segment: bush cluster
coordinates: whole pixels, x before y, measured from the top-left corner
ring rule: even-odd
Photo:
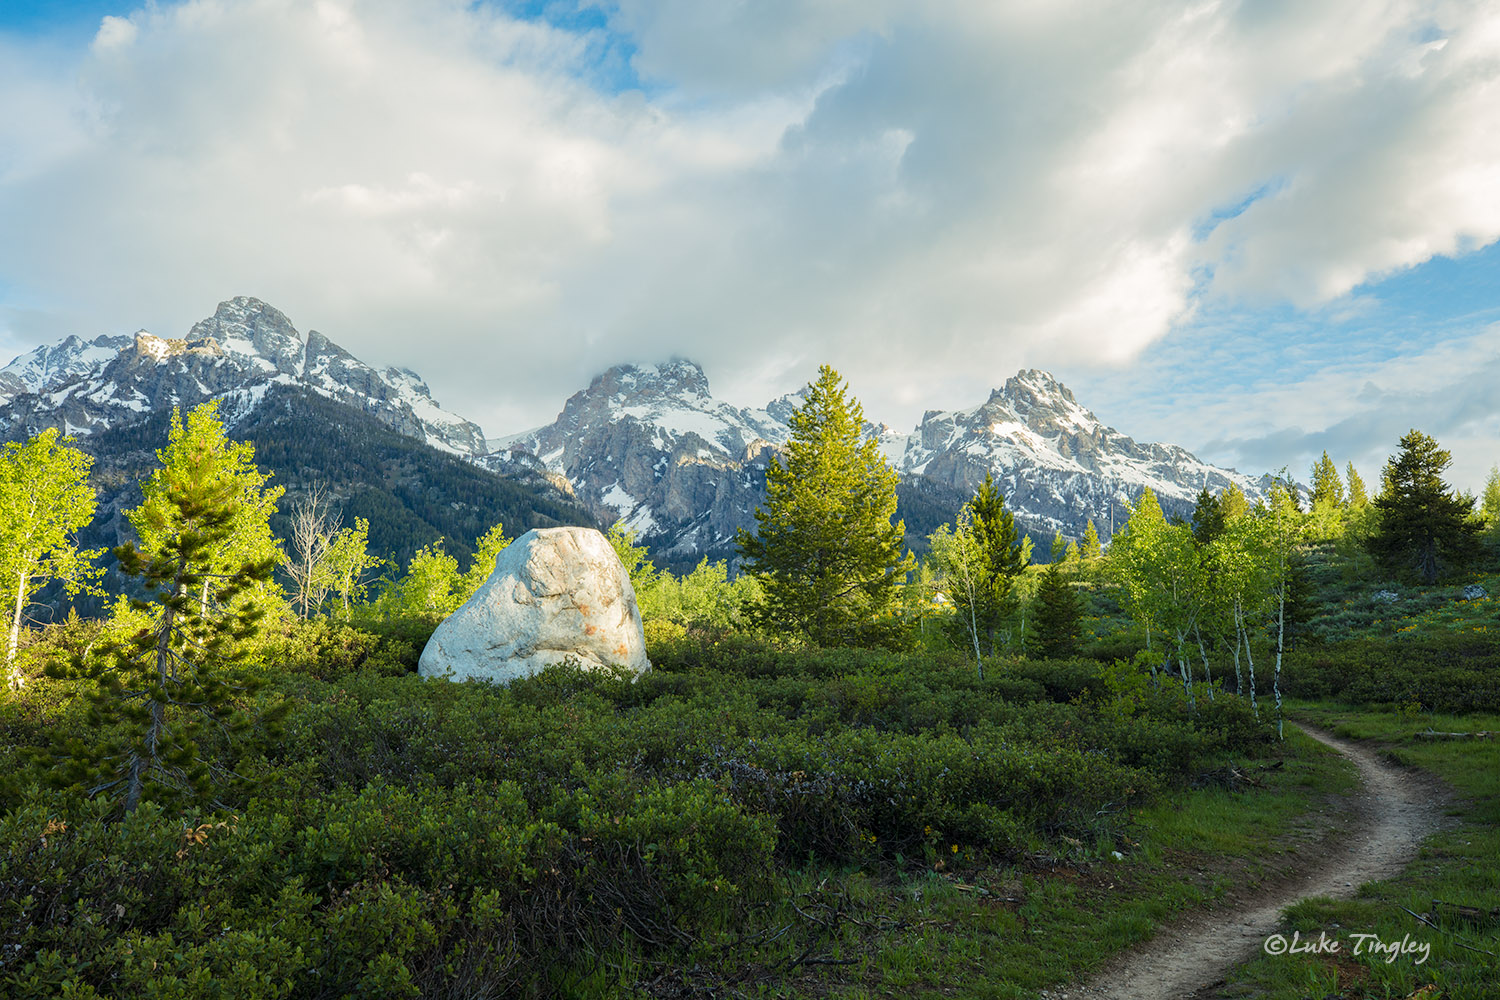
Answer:
[[[1298,650],[1288,664],[1288,675],[1294,678],[1297,697],[1334,699],[1351,705],[1420,706],[1426,710],[1460,714],[1500,712],[1500,636],[1487,633],[1425,634],[1406,633],[1394,638],[1376,637],[1352,639]]]
[[[653,653],[658,669],[638,679],[561,667],[506,687],[428,682],[412,674],[422,630],[375,632],[323,623],[299,627],[267,656],[267,695],[296,702],[276,739],[244,740],[233,763],[243,797],[217,813],[170,814],[151,804],[114,823],[78,790],[61,795],[17,781],[4,792],[0,837],[0,990],[5,996],[313,996],[556,995],[579,991],[581,981],[656,955],[689,963],[732,940],[756,905],[781,891],[777,872],[807,863],[887,866],[954,858],[1012,859],[1061,835],[1098,835],[1099,817],[1134,798],[1183,782],[1219,754],[1252,752],[1270,736],[1230,697],[1189,712],[1172,686],[1121,706],[1094,661],[1015,663],[981,681],[961,658],[848,650],[786,652],[739,638],[716,641],[677,636]],[[0,764],[18,766],[75,712],[62,686],[40,685],[0,709]]]

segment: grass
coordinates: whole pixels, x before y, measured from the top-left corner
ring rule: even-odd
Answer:
[[[1416,734],[1428,728],[1452,732],[1500,730],[1500,715],[1445,716],[1410,712],[1359,710],[1316,704],[1294,705],[1295,714],[1345,737],[1374,743],[1396,764],[1420,768],[1441,778],[1453,791],[1449,828],[1428,839],[1418,857],[1399,877],[1362,886],[1352,900],[1311,899],[1288,909],[1285,915],[1286,930],[1314,940],[1321,934],[1342,938],[1343,954],[1264,956],[1234,971],[1220,995],[1258,1000],[1300,1000],[1304,997],[1378,998],[1411,996],[1424,987],[1432,987],[1422,1000],[1488,1000],[1498,994],[1500,959],[1473,949],[1500,954],[1500,919],[1476,925],[1435,914],[1438,929],[1423,925],[1405,912],[1432,913],[1434,899],[1488,911],[1500,906],[1500,741],[1421,740]],[[1350,954],[1357,944],[1352,934],[1376,934],[1382,942],[1408,941],[1431,946],[1430,957],[1418,964],[1419,951],[1387,962],[1386,955]]]
[[[1356,786],[1353,769],[1344,759],[1292,729],[1277,759],[1237,765],[1262,785],[1233,790],[1214,785],[1179,793],[1140,810],[1093,843],[1069,842],[1063,854],[1036,852],[1014,867],[968,868],[962,851],[922,866],[880,872],[807,869],[798,874],[787,904],[765,921],[768,928],[794,928],[754,956],[758,968],[741,970],[727,983],[722,974],[682,973],[681,986],[701,990],[730,986],[750,995],[860,998],[961,996],[1005,1000],[1035,997],[1039,989],[1088,976],[1110,956],[1143,941],[1188,911],[1213,905],[1234,890],[1250,889],[1285,868],[1291,855],[1312,848],[1331,832],[1319,809]]]

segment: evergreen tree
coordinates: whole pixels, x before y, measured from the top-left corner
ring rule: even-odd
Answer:
[[[1473,499],[1451,491],[1441,477],[1451,463],[1451,455],[1429,436],[1413,429],[1401,439],[1401,452],[1388,460],[1383,472],[1382,491],[1373,502],[1378,512],[1378,524],[1368,543],[1372,555],[1386,569],[1403,575],[1412,573],[1429,583],[1465,564],[1471,555],[1478,528],[1473,519]]]
[[[200,554],[205,568],[199,586],[200,611],[208,615],[212,602],[228,599],[217,593],[220,578],[227,579],[245,565],[280,561],[283,556],[269,525],[284,488],[268,486],[270,475],[260,471],[256,465],[254,444],[227,440],[217,414],[217,401],[207,402],[190,411],[185,422],[175,409],[170,422],[168,448],[156,451],[163,468],[142,484],[143,504],[126,514],[139,539],[139,550],[148,559],[156,557],[183,528],[184,517],[171,493],[178,485],[168,470],[181,467],[208,453],[218,456],[205,473],[218,477],[218,483],[238,497],[230,512],[234,520],[225,533],[215,535],[210,547]],[[268,578],[233,589],[238,599],[254,601],[265,614],[279,617],[288,613],[288,606],[279,588]]]
[[[1369,501],[1364,482],[1352,462],[1347,463],[1346,472],[1347,494],[1347,506],[1351,509],[1361,509],[1368,505]]]
[[[1313,464],[1311,471],[1312,481],[1312,493],[1311,502],[1314,510],[1339,508],[1344,505],[1344,488],[1339,478],[1338,471],[1325,449],[1320,460]]]
[[[1049,562],[1058,562],[1063,559],[1066,551],[1067,542],[1060,530],[1055,533],[1054,538],[1051,543],[1049,553]]]
[[[1191,523],[1191,529],[1195,542],[1201,546],[1209,545],[1224,532],[1226,524],[1225,514],[1221,501],[1212,495],[1205,486],[1198,495]]]
[[[1093,521],[1089,518],[1086,529],[1081,550],[1082,559],[1093,560],[1100,558],[1103,552],[1099,537]]]
[[[903,556],[904,523],[895,522],[897,474],[889,466],[874,441],[863,438],[863,409],[846,395],[846,385],[833,369],[825,365],[790,419],[791,435],[782,454],[767,467],[767,502],[756,510],[757,533],[739,532],[738,543],[747,570],[759,578],[764,592],[758,618],[772,629],[797,634],[820,646],[891,644],[901,640],[899,618],[891,613],[901,584],[915,561],[909,553]]]
[[[1030,629],[1032,641],[1038,655],[1047,659],[1059,659],[1069,657],[1076,653],[1079,628],[1083,611],[1081,600],[1060,569],[1059,564],[1054,562],[1043,572],[1034,607]]]
[[[1004,498],[994,483],[992,474],[987,471],[985,479],[967,504],[979,559],[979,582],[971,617],[977,619],[983,649],[991,655],[1001,646],[1001,632],[1018,607],[1014,583],[1030,562],[1029,538],[1018,542],[1014,517],[1005,506]],[[961,618],[970,611],[955,597],[955,606]]]
[[[87,479],[92,459],[77,449],[57,444],[58,430],[49,428],[25,443],[7,443],[0,457],[0,580],[5,597],[13,605],[6,651],[6,673],[12,689],[24,685],[17,654],[28,602],[35,591],[50,580],[61,580],[70,596],[82,589],[92,589],[91,582],[103,572],[92,565],[100,550],[79,551],[74,534],[93,520],[96,496]]]
[[[174,411],[168,447],[157,453],[163,464],[143,486],[144,503],[126,515],[141,537],[142,545],[128,543],[113,550],[123,572],[142,578],[155,603],[132,602],[148,623],[131,637],[106,640],[96,654],[75,660],[75,670],[96,679],[90,722],[96,732],[123,722],[123,733],[97,754],[78,737],[67,743],[68,766],[58,771],[60,783],[81,783],[89,793],[117,796],[126,815],[147,798],[208,801],[215,787],[233,774],[217,755],[228,751],[227,741],[250,723],[235,704],[257,684],[239,670],[244,644],[258,633],[264,606],[237,597],[269,582],[276,561],[272,552],[230,563],[228,553],[251,551],[237,545],[234,534],[262,517],[264,495],[247,446],[226,440],[210,405],[193,410],[185,425]]]

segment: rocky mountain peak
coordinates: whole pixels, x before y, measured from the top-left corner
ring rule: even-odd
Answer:
[[[632,398],[640,402],[668,398],[676,401],[691,397],[704,398],[710,396],[709,382],[701,366],[688,359],[674,358],[666,362],[645,365],[625,364],[614,366],[595,378],[587,391],[589,395],[617,398]]]
[[[261,367],[294,375],[300,370],[304,353],[303,337],[281,311],[258,299],[246,296],[241,296],[219,303],[213,316],[195,323],[187,340],[215,339],[227,353],[237,354],[262,362]]]
[[[1051,373],[1040,369],[1026,369],[1007,379],[1002,392],[1012,400],[1028,400],[1040,405],[1052,404],[1058,399],[1077,406],[1076,400],[1072,392]]]
[[[1091,412],[1080,405],[1071,390],[1050,373],[1039,369],[1026,369],[1007,379],[1003,387],[993,390],[983,410],[999,413],[1002,422],[1008,417],[1043,435],[1094,436],[1106,428]]]

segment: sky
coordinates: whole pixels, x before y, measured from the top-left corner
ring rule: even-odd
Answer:
[[[755,406],[809,382],[822,362],[839,369],[871,418],[907,430],[928,410],[974,407],[1021,367],[1049,369],[1106,422],[1141,440],[1170,441],[1241,472],[1305,471],[1325,448],[1340,465],[1353,460],[1371,485],[1409,427],[1429,432],[1453,453],[1452,482],[1477,492],[1500,450],[1500,4],[1435,0],[1188,2],[829,0],[203,0],[0,4],[0,355],[64,337],[136,331],[179,337],[225,298],[253,294],[373,363],[421,372],[441,403],[499,436],[551,421],[566,398],[611,364],[689,357],[702,363],[719,398]]]

